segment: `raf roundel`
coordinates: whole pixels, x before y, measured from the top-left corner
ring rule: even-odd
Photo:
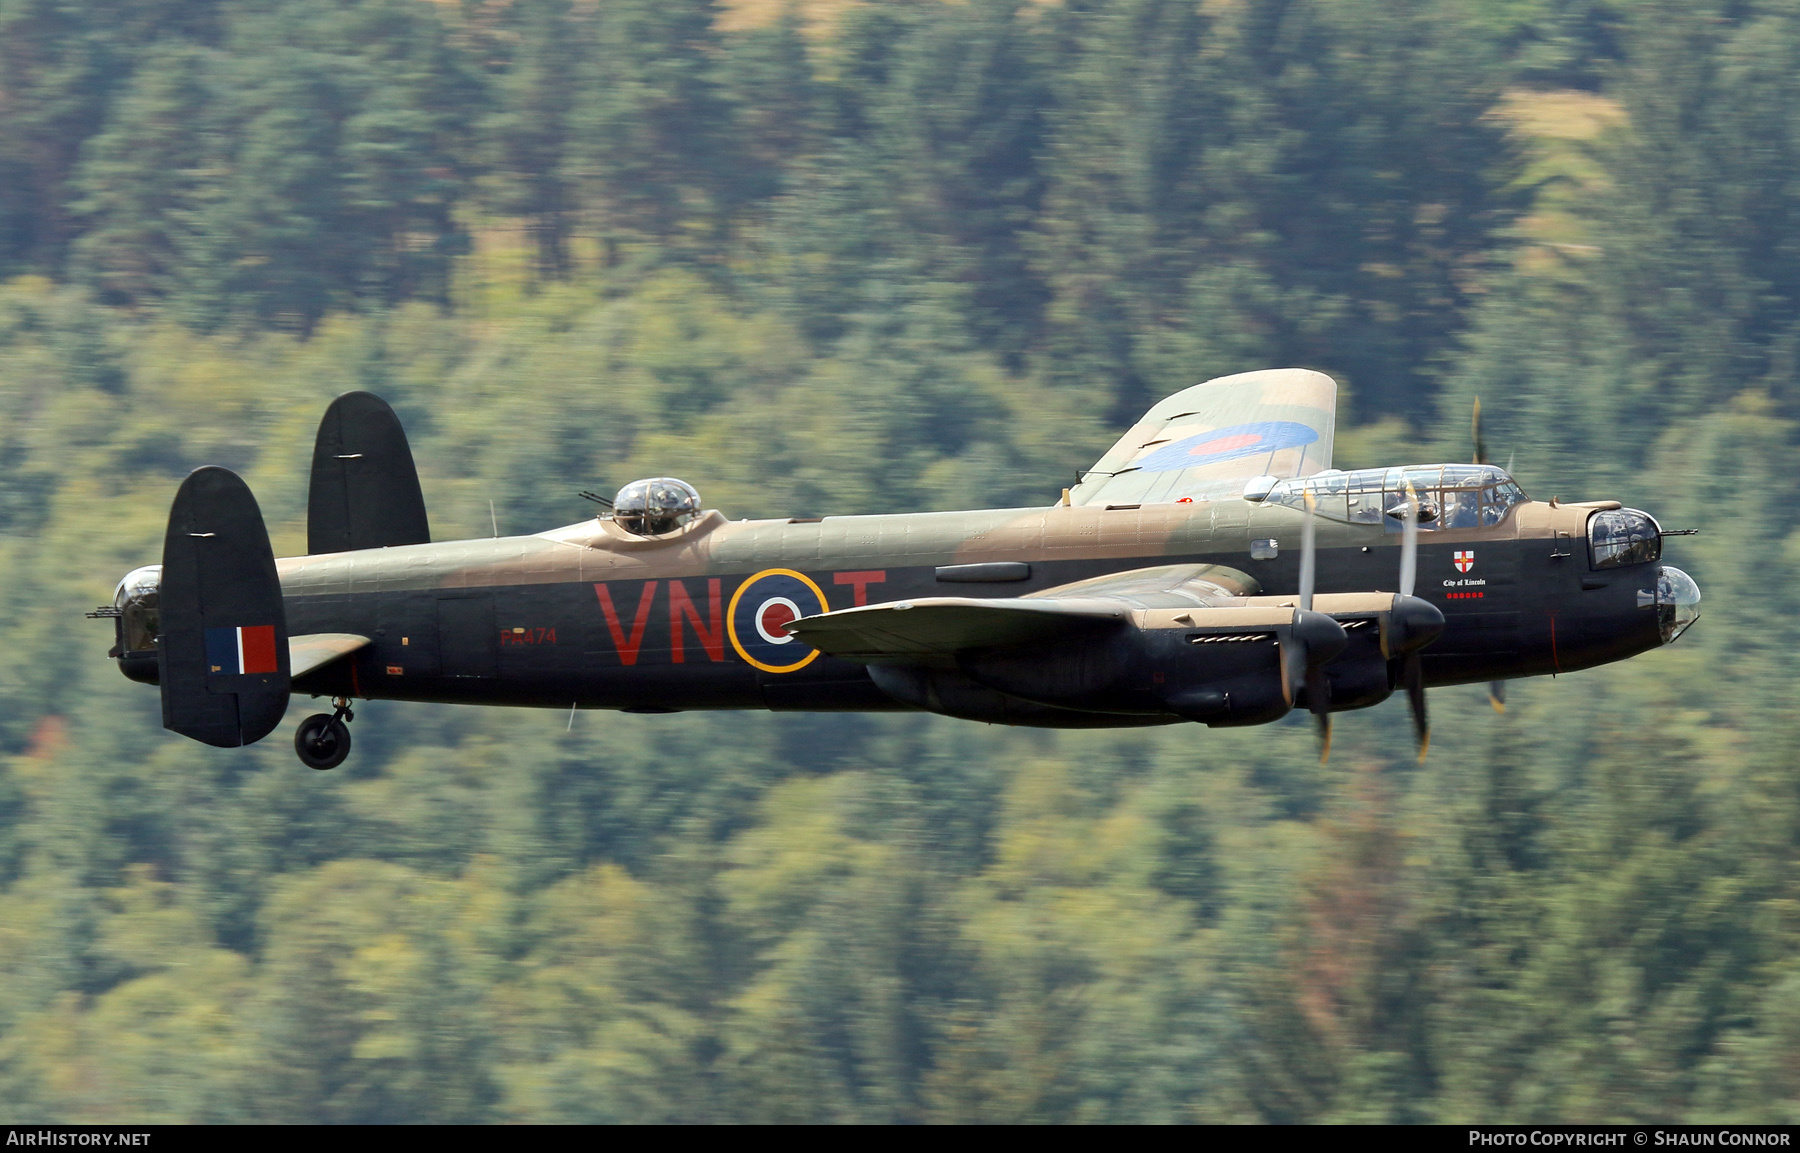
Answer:
[[[733,595],[726,615],[728,636],[737,654],[753,667],[772,674],[794,672],[817,659],[818,652],[784,631],[787,624],[797,619],[830,611],[824,593],[813,581],[795,570],[771,569],[757,573],[741,584]]]
[[[1216,429],[1186,437],[1163,446],[1135,463],[1135,470],[1146,472],[1166,472],[1204,466],[1311,444],[1319,439],[1319,433],[1307,425],[1292,421],[1262,421]]]

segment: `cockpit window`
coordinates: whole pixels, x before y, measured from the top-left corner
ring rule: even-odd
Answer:
[[[1365,470],[1346,475],[1348,495],[1347,519],[1350,523],[1372,525],[1381,523],[1385,506],[1383,501],[1385,472],[1377,470]]]
[[[1527,496],[1504,470],[1490,465],[1449,465],[1320,473],[1312,477],[1281,481],[1270,493],[1266,501],[1303,509],[1306,492],[1315,495],[1317,515],[1354,524],[1384,524],[1389,531],[1400,532],[1404,527],[1404,509],[1411,493],[1420,503],[1420,530],[1490,527],[1502,523],[1511,507],[1527,502]]]
[[[1480,526],[1480,491],[1472,489],[1466,490],[1447,490],[1443,492],[1440,515],[1440,522],[1445,529],[1475,528]]]
[[[1589,531],[1591,566],[1595,569],[1616,568],[1659,560],[1661,552],[1661,534],[1656,522],[1647,514],[1635,509],[1596,512],[1589,520]]]
[[[1509,479],[1501,483],[1483,488],[1483,495],[1481,516],[1483,527],[1500,523],[1505,517],[1508,510],[1516,505],[1527,503],[1528,499],[1520,487]]]

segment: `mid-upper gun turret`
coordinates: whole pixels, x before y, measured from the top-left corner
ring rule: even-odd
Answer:
[[[685,482],[671,477],[658,477],[631,482],[620,489],[612,502],[611,519],[623,529],[639,536],[660,536],[677,530],[699,517],[702,511],[700,497],[696,489]]]

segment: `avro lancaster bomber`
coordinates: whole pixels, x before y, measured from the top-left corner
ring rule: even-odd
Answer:
[[[1198,384],[1161,401],[1055,504],[1036,508],[732,521],[671,477],[629,483],[585,521],[532,535],[433,543],[409,443],[392,408],[370,393],[350,392],[329,406],[317,436],[309,490],[308,555],[275,559],[255,497],[230,470],[201,467],[183,481],[171,510],[161,562],[129,573],[102,615],[116,618],[115,658],[128,678],[160,686],[165,727],[215,747],[258,742],[283,720],[293,691],[333,699],[336,709],[301,721],[294,742],[304,764],[327,770],[347,756],[356,698],[662,713],[696,709],[932,712],[975,721],[1051,727],[1266,724],[1300,708],[1313,712],[1328,750],[1331,715],[1406,694],[1424,756],[1427,686],[1498,682],[1613,662],[1674,641],[1699,615],[1696,582],[1661,560],[1664,532],[1651,516],[1612,501],[1536,502],[1477,449],[1474,463],[1341,471],[1331,468],[1337,385],[1326,375],[1294,369],[1251,372]]]

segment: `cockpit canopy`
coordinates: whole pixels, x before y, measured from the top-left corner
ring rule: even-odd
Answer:
[[[681,480],[666,476],[635,481],[619,489],[613,503],[613,520],[623,529],[641,536],[657,536],[672,532],[695,519],[700,513],[700,498],[696,489]]]
[[[1315,497],[1315,512],[1321,517],[1354,524],[1384,524],[1389,531],[1400,532],[1404,524],[1404,510],[1411,495],[1419,501],[1419,526],[1422,531],[1493,526],[1502,523],[1511,507],[1527,502],[1528,498],[1506,470],[1490,465],[1446,464],[1361,470],[1353,472],[1327,471],[1308,477],[1280,481],[1269,488],[1266,502],[1304,509],[1307,492]]]

